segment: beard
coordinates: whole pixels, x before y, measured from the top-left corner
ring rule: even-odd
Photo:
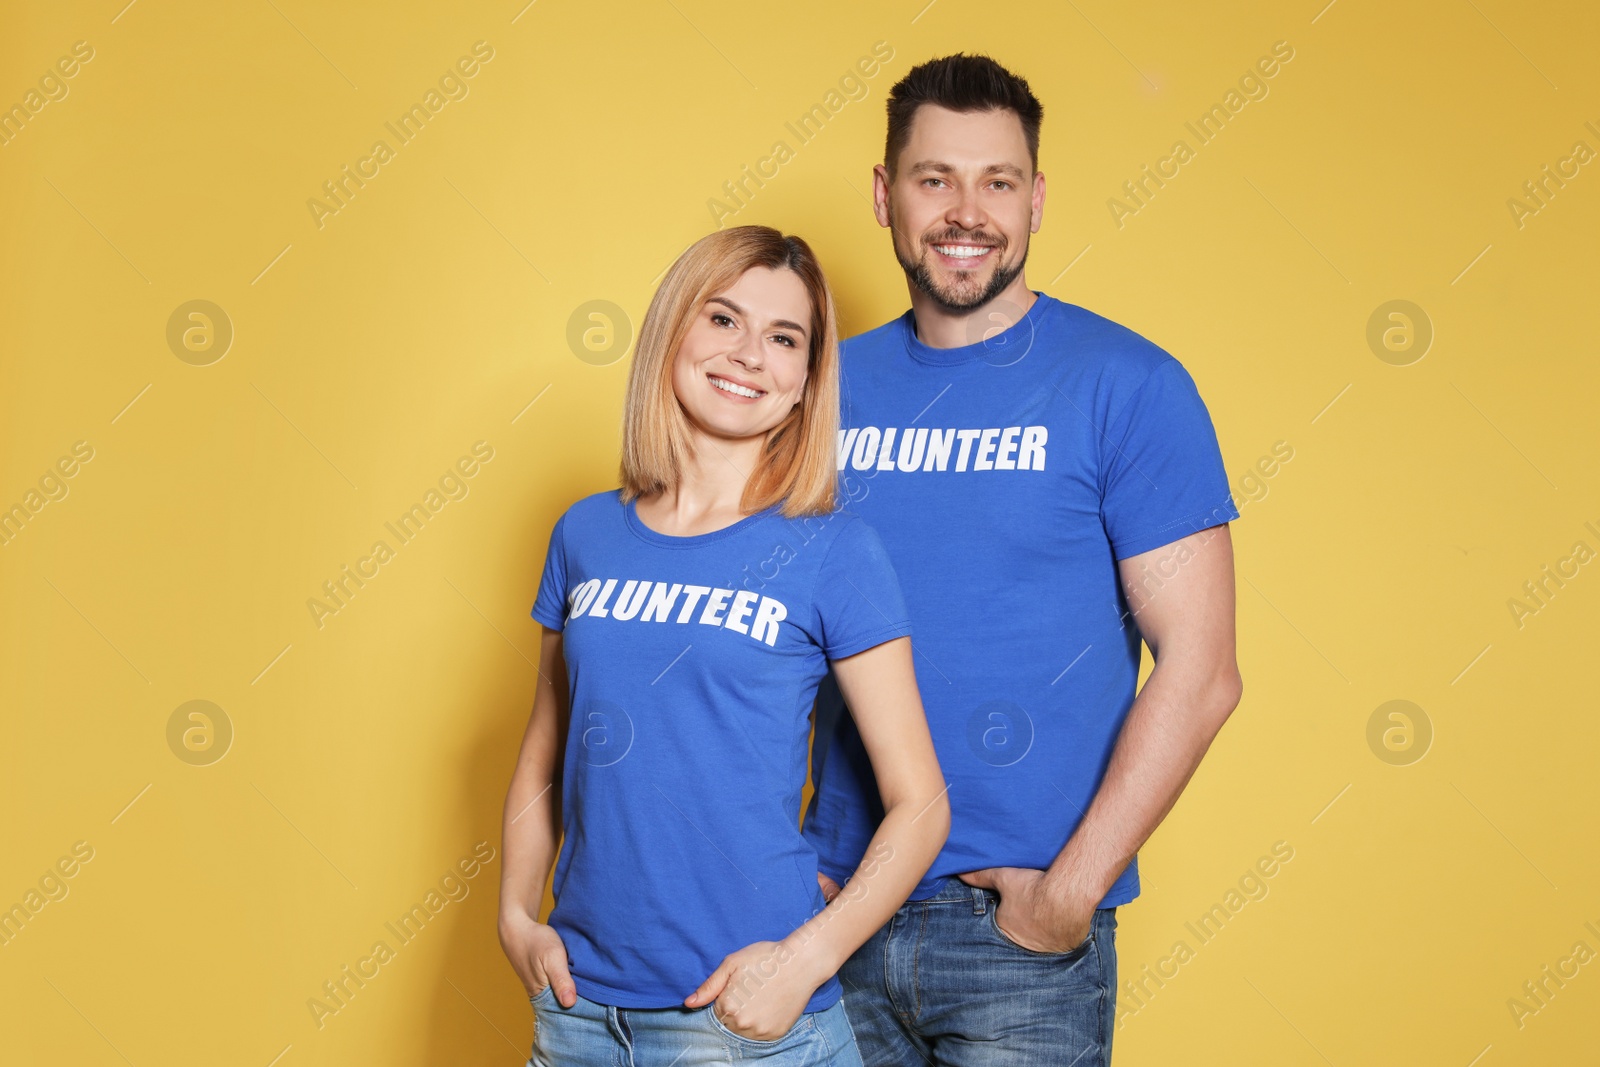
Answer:
[[[910,260],[902,252],[897,241],[893,242],[895,255],[907,277],[918,289],[931,298],[946,312],[970,312],[987,304],[1007,288],[1022,272],[1025,266],[1028,249],[1025,237],[1024,248],[1016,263],[1008,266],[1002,263],[996,267],[986,284],[977,287],[975,279],[964,278],[954,283],[940,283],[927,261],[929,255],[925,251],[922,260]],[[979,237],[947,233],[934,243],[972,241],[994,245],[997,258],[1005,249],[1003,242],[993,242],[985,235]],[[890,208],[891,234],[898,233]]]

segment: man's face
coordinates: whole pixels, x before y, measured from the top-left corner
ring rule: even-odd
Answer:
[[[889,184],[885,167],[877,168],[887,190],[879,220],[891,226],[896,256],[911,282],[948,311],[963,312],[983,306],[1007,288],[1023,272],[1030,234],[1038,229],[1042,214],[1043,176],[1034,172],[1020,118],[1010,110],[959,113],[934,105],[922,105],[914,114],[910,138],[900,155],[895,180]]]

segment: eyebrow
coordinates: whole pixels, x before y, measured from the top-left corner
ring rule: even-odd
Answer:
[[[708,297],[707,304],[716,303],[724,305],[740,315],[749,317],[749,313],[733,301],[721,296]],[[805,327],[792,321],[779,319],[773,322],[773,326],[784,327],[797,331],[803,336],[808,335]]]
[[[911,173],[931,172],[942,174],[951,174],[955,172],[956,168],[950,164],[928,160],[916,162],[909,169]],[[1006,163],[993,163],[984,168],[983,174],[1003,174],[1021,181],[1026,177],[1021,169],[1012,164]]]

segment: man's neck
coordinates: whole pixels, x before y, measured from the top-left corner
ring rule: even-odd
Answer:
[[[967,311],[953,312],[940,305],[929,295],[913,284],[909,284],[916,335],[921,342],[933,348],[955,348],[977,343],[1010,327],[1027,314],[1037,297],[1028,286],[1024,275],[1019,274],[1006,289],[985,304]]]

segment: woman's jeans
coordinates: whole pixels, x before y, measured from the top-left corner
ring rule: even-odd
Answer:
[[[715,1017],[713,1004],[701,1009],[680,1008],[642,1009],[607,1007],[579,996],[572,1008],[563,1008],[548,986],[530,999],[536,1016],[535,1043],[527,1067],[692,1067],[758,1060],[772,1067],[863,1067],[842,999],[829,1008],[803,1015],[788,1033],[775,1041],[756,1041],[730,1031]]]

